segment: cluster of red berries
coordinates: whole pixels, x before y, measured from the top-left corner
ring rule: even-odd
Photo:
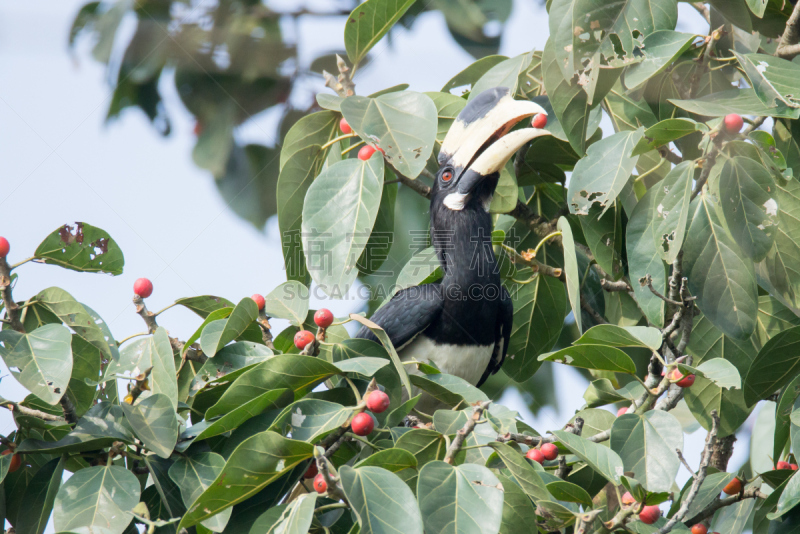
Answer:
[[[20,467],[22,463],[22,457],[18,454],[13,454],[10,465],[8,471],[10,473],[17,471]],[[5,456],[13,453],[12,449],[5,449],[1,454]]]
[[[545,460],[554,460],[558,455],[558,447],[551,443],[544,443],[538,448],[532,448],[527,451],[526,456],[527,459],[543,464]]]
[[[331,326],[334,321],[334,316],[330,310],[323,308],[314,313],[314,323],[321,329],[325,329]],[[294,337],[294,343],[297,348],[301,350],[314,341],[315,337],[313,333],[307,330],[301,330],[296,333]]]
[[[796,464],[791,464],[785,461],[778,461],[777,464],[776,468],[779,470],[786,470],[790,469],[794,471],[798,470],[798,465]]]
[[[370,145],[365,145],[359,150],[358,154],[358,158],[363,161],[369,160],[376,151],[378,151],[385,155],[385,152],[382,148],[374,147]],[[341,118],[339,125],[340,130],[345,134],[351,134],[353,130],[345,118]]]

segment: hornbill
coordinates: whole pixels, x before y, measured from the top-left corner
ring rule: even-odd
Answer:
[[[386,331],[401,359],[434,363],[441,372],[455,375],[478,387],[501,367],[507,351],[512,327],[513,305],[507,290],[502,286],[491,241],[492,219],[488,210],[502,169],[513,155],[527,142],[549,131],[526,127],[508,133],[519,121],[545,111],[534,102],[513,100],[508,89],[499,87],[484,91],[470,101],[458,115],[443,142],[438,158],[440,167],[431,190],[430,207],[430,225],[431,239],[443,272],[443,278],[438,282],[407,288],[396,293],[391,300],[376,311],[371,319]],[[421,410],[437,408],[438,402],[425,394],[417,406]],[[367,327],[362,327],[355,337],[378,340]]]

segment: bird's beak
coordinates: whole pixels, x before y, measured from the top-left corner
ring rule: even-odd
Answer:
[[[495,88],[483,92],[472,100],[461,112],[454,122],[443,143],[439,158],[440,165],[449,164],[454,168],[458,183],[458,193],[469,194],[481,179],[500,171],[517,151],[528,142],[537,137],[550,134],[548,130],[532,128],[523,128],[507,134],[513,127],[523,120],[540,113],[546,114],[545,110],[535,102],[512,99],[507,88]]]

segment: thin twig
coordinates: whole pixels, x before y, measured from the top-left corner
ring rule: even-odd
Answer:
[[[685,522],[686,526],[690,527],[711,517],[721,508],[735,504],[745,499],[755,498],[760,499],[765,499],[769,497],[758,488],[753,487],[745,490],[736,495],[723,499],[719,499],[714,501],[704,510],[692,518]]]
[[[32,409],[12,401],[4,401],[0,406],[6,408],[10,411],[16,411],[23,415],[35,417],[47,421],[66,422],[66,418],[46,413],[39,410]]]
[[[698,471],[695,476],[689,491],[684,499],[682,500],[681,505],[677,512],[659,529],[657,534],[666,534],[680,521],[684,519],[692,503],[696,497],[706,477],[707,471],[719,426],[719,417],[716,410],[712,410],[710,414],[712,418],[712,426],[707,435]]]
[[[484,412],[492,401],[485,401],[474,406],[472,417],[468,419],[464,426],[456,432],[456,435],[449,448],[443,461],[448,464],[452,464],[454,458],[461,448],[468,435],[474,430],[475,426],[479,423]]]
[[[800,45],[797,44],[800,42],[800,4],[796,4],[791,15],[787,21],[786,26],[778,45],[775,56],[790,60],[800,54]]]
[[[0,257],[0,295],[5,306],[6,312],[6,316],[12,328],[18,332],[25,333],[24,327],[21,321],[21,309],[14,300],[12,293],[10,267],[5,257]]]
[[[707,6],[702,2],[693,2],[691,5],[703,16],[706,22],[710,24],[710,12]]]
[[[755,119],[746,127],[742,130],[741,135],[746,138],[750,133],[759,128],[765,122],[768,117],[766,116],[760,116]]]
[[[681,307],[683,305],[679,302],[675,301],[664,295],[654,288],[652,282],[652,275],[648,274],[644,276],[644,280],[641,284],[648,287],[651,292],[660,299],[669,304],[675,306]]]
[[[600,278],[600,284],[602,289],[608,292],[626,292],[631,293],[633,290],[626,280],[613,281],[605,278]]]

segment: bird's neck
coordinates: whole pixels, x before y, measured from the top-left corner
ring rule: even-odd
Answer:
[[[492,220],[490,214],[481,206],[468,206],[462,211],[438,210],[437,216],[432,217],[431,238],[444,273],[443,282],[444,286],[459,285],[465,289],[474,284],[483,285],[499,281],[499,275],[497,271],[497,263],[491,244]]]

